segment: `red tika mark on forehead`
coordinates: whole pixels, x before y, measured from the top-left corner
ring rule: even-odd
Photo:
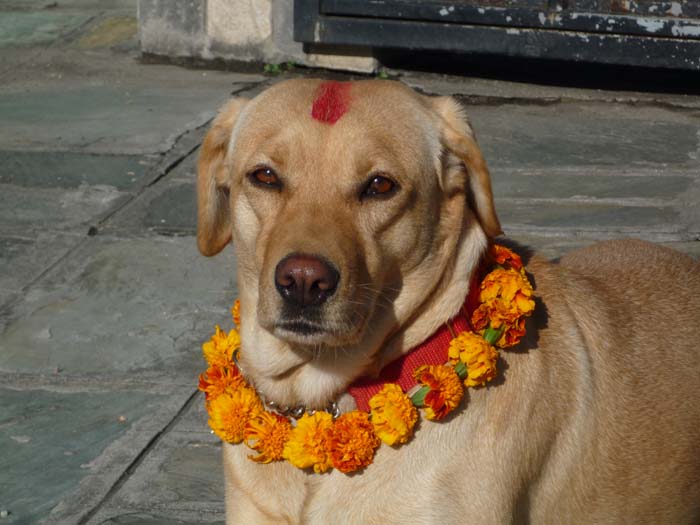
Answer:
[[[318,89],[317,96],[313,103],[311,115],[315,119],[332,125],[344,115],[348,111],[350,99],[349,94],[350,88],[350,84],[346,82],[330,81],[321,84]]]

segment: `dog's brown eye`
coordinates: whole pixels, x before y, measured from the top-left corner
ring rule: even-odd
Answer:
[[[379,175],[373,175],[367,182],[362,192],[361,197],[385,196],[389,196],[396,190],[397,184],[392,180],[386,177]]]
[[[248,174],[248,178],[256,185],[277,188],[281,187],[281,182],[274,170],[268,167],[261,167],[255,169]]]

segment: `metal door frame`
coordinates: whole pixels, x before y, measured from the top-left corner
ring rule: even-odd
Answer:
[[[533,7],[503,7],[467,5],[458,1],[370,0],[295,0],[294,36],[297,41],[311,44],[349,45],[408,50],[439,51],[552,59],[596,63],[696,70],[700,72],[700,19],[649,15],[589,13],[564,9],[558,0],[533,0]],[[535,2],[547,5],[546,9],[538,8]]]

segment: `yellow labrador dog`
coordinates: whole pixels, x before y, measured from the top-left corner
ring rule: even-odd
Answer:
[[[344,412],[355,407],[346,389],[356,378],[373,374],[426,339],[461,308],[475,269],[492,239],[502,233],[493,203],[488,169],[463,111],[453,98],[423,96],[394,81],[329,82],[293,80],[277,84],[251,100],[235,99],[222,108],[202,146],[198,177],[198,244],[203,255],[215,255],[232,239],[235,247],[241,306],[242,371],[263,397],[277,405],[321,409],[336,401]],[[227,523],[368,523],[700,523],[700,265],[686,255],[638,241],[606,242],[568,255],[555,265],[532,257],[528,265],[538,305],[518,348],[502,354],[499,380],[484,388],[470,389],[461,409],[445,422],[422,422],[411,441],[399,448],[380,446],[372,464],[358,474],[306,472],[281,461],[265,465],[250,462],[246,446],[224,445]]]

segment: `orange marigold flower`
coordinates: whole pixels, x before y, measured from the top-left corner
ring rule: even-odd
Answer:
[[[199,377],[199,384],[198,388],[205,393],[206,400],[210,400],[226,392],[230,393],[246,384],[238,368],[235,364],[231,363],[229,366],[223,367],[216,364],[212,365],[203,373]]]
[[[240,328],[240,303],[239,299],[236,299],[231,310],[232,317],[233,321],[237,328]]]
[[[381,440],[390,445],[405,443],[411,437],[418,415],[417,410],[409,398],[397,384],[388,383],[368,401],[371,411],[371,421],[375,433]]]
[[[258,456],[249,456],[253,461],[264,463],[281,460],[285,444],[292,430],[290,422],[285,418],[277,414],[264,411],[254,419],[249,420],[245,428],[245,441],[248,447],[258,452]]]
[[[535,305],[533,297],[534,291],[524,272],[511,269],[497,269],[488,274],[481,283],[480,290],[480,306],[473,312],[471,321],[475,330],[482,332],[487,328],[499,329],[503,328],[504,332],[496,345],[500,347],[512,346],[518,342],[524,333],[523,317],[531,315],[534,310]]]
[[[327,443],[329,431],[333,423],[332,416],[326,412],[317,412],[311,415],[305,414],[297,421],[297,425],[293,428],[284,448],[282,456],[295,466],[302,469],[312,467],[317,474],[327,471],[331,466]]]
[[[472,314],[471,322],[474,330],[478,331],[482,331],[489,326],[490,318],[490,309],[488,304],[481,304]]]
[[[514,323],[508,326],[499,340],[499,341],[495,344],[501,348],[505,348],[513,346],[519,343],[521,339],[526,333],[525,326],[525,318],[523,317]]]
[[[498,265],[507,266],[516,270],[520,270],[522,267],[522,261],[519,255],[504,246],[494,244],[491,248],[491,256]]]
[[[368,413],[356,410],[342,415],[336,419],[328,434],[328,444],[329,456],[333,467],[344,473],[352,472],[365,467],[372,463],[375,450],[380,444],[380,439],[375,435]]]
[[[498,358],[498,354],[497,350],[480,336],[476,334],[466,331],[461,333],[449,343],[448,357],[454,361],[460,361],[466,365],[467,373],[464,383],[467,387],[481,386],[490,381],[496,376],[496,363]]]
[[[429,390],[424,399],[425,413],[426,418],[430,420],[440,420],[447,416],[452,410],[458,406],[462,399],[464,392],[458,375],[452,367],[443,365],[424,365],[417,368],[414,372],[414,377],[418,383],[429,387]]]
[[[258,416],[263,412],[263,405],[253,389],[246,387],[242,387],[232,392],[220,395],[208,401],[209,425],[212,429],[222,440],[233,443],[238,443],[242,441],[245,435],[245,429],[249,420]]]
[[[232,329],[228,334],[220,329],[217,324],[215,328],[215,333],[210,340],[202,345],[203,354],[208,364],[213,365],[226,366],[232,363],[234,352],[240,348],[240,337],[237,330]]]

